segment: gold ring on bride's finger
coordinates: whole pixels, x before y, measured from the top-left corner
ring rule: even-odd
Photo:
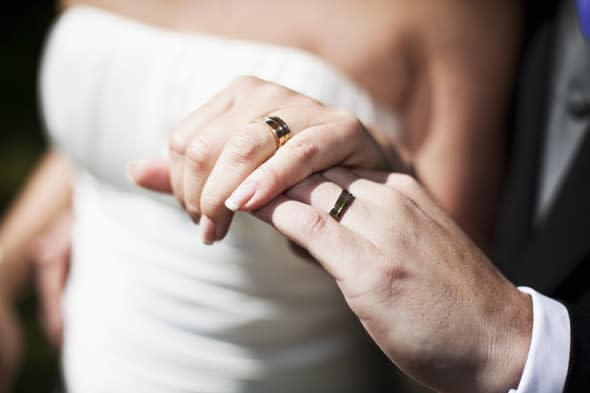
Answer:
[[[276,145],[277,149],[282,146],[290,139],[292,135],[289,126],[282,119],[277,116],[267,116],[261,120],[270,130],[274,138]]]
[[[355,199],[354,195],[347,191],[343,189],[335,203],[334,206],[329,213],[332,217],[338,221],[340,221],[345,212]]]

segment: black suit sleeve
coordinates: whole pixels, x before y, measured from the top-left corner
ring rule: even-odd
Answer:
[[[571,338],[570,361],[564,393],[586,393],[590,392],[590,297],[587,297],[587,301],[577,306],[567,305],[570,317],[571,333]]]

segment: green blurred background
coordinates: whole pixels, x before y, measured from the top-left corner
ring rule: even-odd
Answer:
[[[56,13],[54,3],[50,1],[16,0],[2,6],[0,29],[1,54],[0,69],[1,90],[0,101],[0,211],[4,211],[39,158],[46,144],[41,124],[37,99],[37,70],[41,51],[45,35]],[[18,306],[26,327],[26,358],[15,393],[38,393],[59,391],[59,376],[58,367],[59,361],[55,352],[47,343],[39,328],[37,303],[32,290]]]

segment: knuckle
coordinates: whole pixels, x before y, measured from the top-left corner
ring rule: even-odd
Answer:
[[[190,143],[186,149],[185,155],[188,165],[190,165],[191,169],[197,171],[205,169],[209,166],[210,148],[209,143],[205,139],[201,138],[194,138]]]
[[[370,149],[366,149],[367,145],[367,141],[372,141],[373,139],[359,119],[347,112],[339,110],[334,110],[334,116],[328,119],[325,125],[327,127],[326,132],[331,132],[340,136],[343,140],[347,140],[354,144],[356,150],[371,150],[371,154],[374,152]]]
[[[348,130],[353,130],[364,129],[364,128],[360,120],[356,116],[351,113],[347,111],[341,110],[335,110],[335,116],[338,120],[338,122]]]
[[[414,203],[409,198],[400,193],[398,203],[396,204],[397,208],[397,213],[402,223],[404,223],[404,226],[408,226],[412,225],[415,221],[416,217],[416,208]],[[405,236],[409,234],[405,231],[401,233]]]
[[[358,118],[356,116],[349,112],[344,110],[336,110],[337,115],[340,117],[341,121],[347,124],[357,124],[360,122]]]
[[[235,104],[235,97],[228,88],[226,88],[219,92],[211,99],[193,112],[191,114],[188,119],[199,119],[200,115],[204,112],[210,112],[222,114],[225,113],[230,112],[233,108]]]
[[[313,162],[320,152],[320,147],[313,143],[303,140],[291,140],[281,148],[287,151],[291,158],[291,162],[295,163],[297,165],[307,164]]]
[[[189,140],[190,139],[186,132],[178,131],[174,132],[170,135],[169,142],[169,149],[173,152],[177,153],[181,155],[185,154]]]
[[[291,101],[295,97],[299,95],[293,91],[283,86],[276,83],[271,82],[267,82],[262,85],[258,86],[257,91],[259,95],[261,100],[266,102],[273,103],[284,102]]]
[[[386,184],[388,187],[405,192],[411,193],[415,192],[421,187],[415,178],[407,174],[399,173],[392,173],[387,177]]]
[[[219,113],[229,113],[233,112],[236,108],[237,102],[235,97],[234,96],[230,96],[225,100],[220,103]]]
[[[238,89],[251,88],[261,84],[264,82],[260,79],[254,76],[250,75],[241,75],[235,79],[230,83],[230,87]]]
[[[393,187],[387,194],[388,206],[394,211],[396,216],[401,218],[404,217],[399,215],[403,215],[409,207],[407,198],[399,191]]]
[[[317,210],[311,210],[311,209],[301,215],[302,224],[304,229],[312,236],[322,234],[326,229],[328,222],[329,216],[326,214]]]
[[[257,133],[251,132],[246,133],[244,132],[233,134],[227,144],[228,151],[230,155],[230,159],[234,162],[239,163],[245,163],[253,161],[264,147],[264,141]]]

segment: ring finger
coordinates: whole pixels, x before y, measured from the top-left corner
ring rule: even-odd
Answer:
[[[339,199],[347,189],[345,184],[338,184],[331,181],[322,175],[317,174],[309,177],[290,189],[285,193],[287,197],[302,202],[329,214],[337,204]],[[338,219],[333,217],[331,219],[336,219],[344,226],[362,236],[371,239],[375,237],[371,235],[372,227],[377,227],[375,220],[380,220],[379,215],[375,213],[376,209],[375,205],[363,197],[362,193],[358,195],[354,195],[354,199],[345,205]]]
[[[271,127],[263,122],[259,121],[254,121],[241,126],[228,140],[202,188],[202,192],[200,196],[201,213],[211,219],[217,228],[208,232],[217,234],[217,239],[203,239],[211,241],[216,240],[224,236],[231,219],[231,213],[224,204],[226,200],[241,182],[253,171],[276,152],[277,148],[276,138]],[[321,117],[320,107],[316,105],[310,105],[305,107],[288,108],[271,113],[267,116],[275,116],[283,120],[288,126],[292,135],[296,134],[320,121]],[[196,185],[200,182],[190,180],[191,173],[185,173],[185,195],[190,194],[194,197],[201,192]],[[245,191],[254,193],[254,189]],[[242,197],[247,198],[252,195],[245,195]]]

